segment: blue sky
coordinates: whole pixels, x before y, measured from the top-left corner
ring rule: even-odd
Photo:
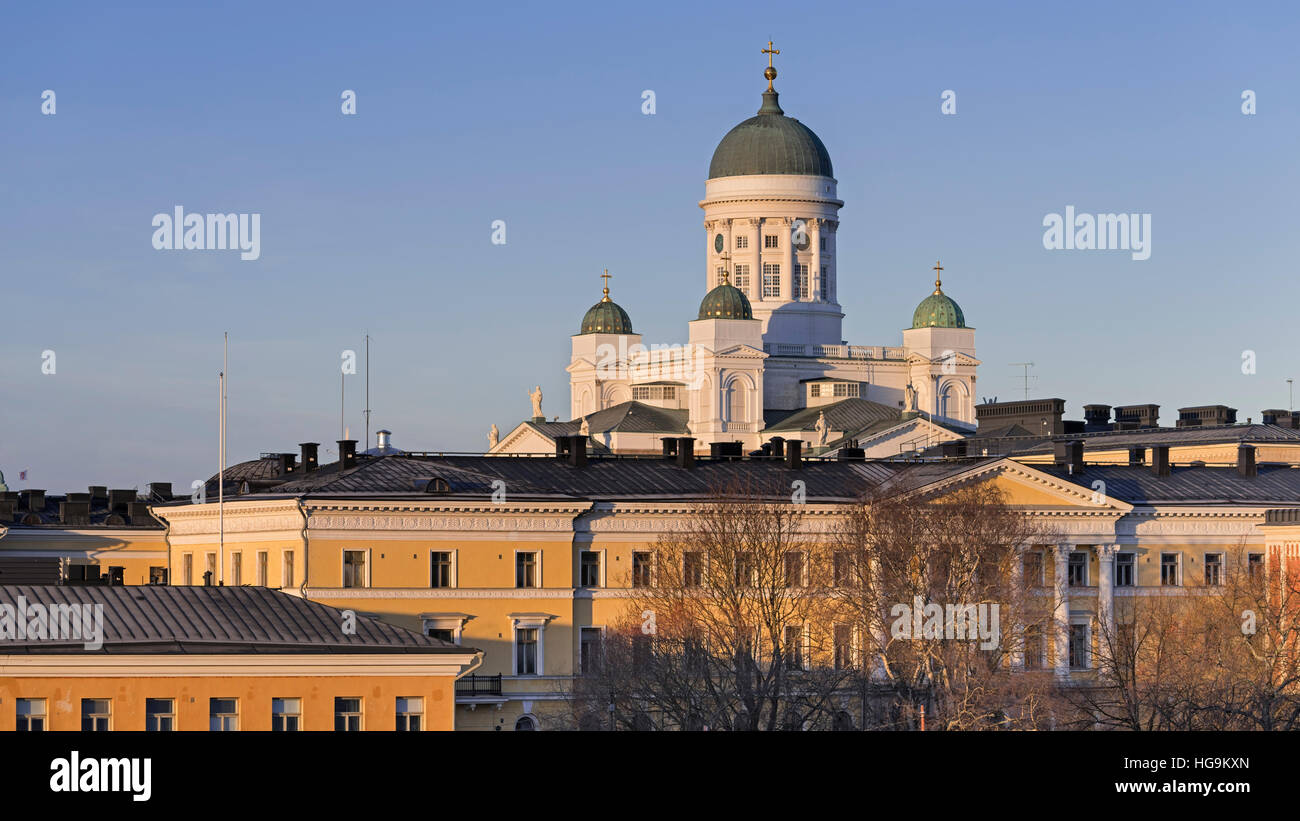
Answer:
[[[260,3],[186,7],[48,3],[6,8],[0,21],[0,251],[6,309],[0,322],[0,466],[10,484],[63,490],[172,481],[180,488],[215,471],[215,389],[224,329],[231,333],[229,461],[339,438],[339,355],[372,334],[372,430],[387,426],[405,449],[482,450],[490,422],[506,431],[530,413],[526,389],[540,382],[548,415],[567,415],[569,336],[599,293],[601,268],[647,343],[682,341],[698,305],[705,241],[698,202],[716,141],[759,107],[766,40],[776,40],[782,107],[817,131],[832,154],[840,189],[839,292],[851,344],[897,345],[941,258],[945,285],[977,332],[980,396],[1021,397],[1016,361],[1035,361],[1033,395],[1065,397],[1070,419],[1087,403],[1159,403],[1168,425],[1181,405],[1228,403],[1246,416],[1287,404],[1286,377],[1300,377],[1293,337],[1300,98],[1296,10],[1281,4],[1190,4],[750,3],[744,5],[662,4],[314,4],[307,11]],[[154,251],[151,218],[179,204],[188,211],[261,213],[261,259],[241,262],[238,252]],[[1042,218],[1070,205],[1082,212],[1151,213],[1153,253],[1045,251]],[[348,377],[347,424],[359,439],[364,375]],[[357,116],[340,114],[342,90],[357,91]],[[507,245],[491,245],[491,222],[506,220]],[[957,115],[939,113],[943,90],[957,92]],[[42,90],[57,92],[57,114],[41,115]],[[1257,115],[1241,114],[1242,90],[1257,93]],[[641,114],[642,90],[656,91],[656,114]],[[56,374],[41,373],[43,350],[56,351]],[[1241,373],[1242,351],[1256,352],[1256,374]]]

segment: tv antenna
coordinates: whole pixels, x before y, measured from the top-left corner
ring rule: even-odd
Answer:
[[[1039,377],[1029,374],[1029,369],[1036,365],[1032,362],[1023,362],[1019,363],[1010,363],[1014,367],[1022,367],[1024,370],[1022,378],[1024,385],[1024,397],[1027,401],[1029,397],[1029,388],[1031,381],[1036,381]]]

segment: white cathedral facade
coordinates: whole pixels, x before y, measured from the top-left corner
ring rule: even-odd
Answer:
[[[703,201],[705,240],[703,297],[697,317],[689,322],[686,344],[645,347],[626,310],[610,299],[608,284],[572,339],[569,422],[548,422],[538,414],[502,437],[491,435],[490,453],[548,452],[558,435],[590,435],[594,449],[615,452],[659,452],[658,440],[666,436],[694,436],[697,448],[716,442],[738,442],[750,452],[773,436],[804,439],[815,452],[847,443],[865,447],[868,456],[890,455],[958,436],[973,426],[976,370],[974,335],[956,302],[943,293],[937,263],[935,290],[918,305],[899,345],[851,345],[842,337],[843,310],[838,300],[840,201],[828,151],[815,132],[783,112],[772,84],[777,72],[769,63],[760,111],[728,132],[713,153]]]

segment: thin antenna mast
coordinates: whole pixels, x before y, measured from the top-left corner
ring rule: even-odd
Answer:
[[[1024,384],[1024,397],[1027,401],[1029,397],[1029,387],[1031,380],[1037,380],[1037,376],[1031,376],[1027,370],[1036,364],[1032,362],[1022,362],[1020,363],[1010,363],[1014,367],[1022,367],[1024,370],[1024,374],[1022,377]]]
[[[219,378],[219,465],[218,480],[219,514],[219,551],[218,584],[224,585],[224,470],[226,463],[226,430],[228,351],[228,331],[223,333],[223,369]]]
[[[369,343],[370,339],[367,333],[365,339],[366,359],[365,363],[366,369],[366,404],[364,412],[365,422],[365,446],[363,450],[371,448],[369,436],[370,416],[371,412],[370,405],[369,382]]]

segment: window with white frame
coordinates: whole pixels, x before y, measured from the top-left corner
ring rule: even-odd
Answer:
[[[455,644],[461,645],[464,625],[471,615],[463,613],[428,613],[421,614],[422,628],[425,635]]]
[[[763,298],[780,298],[780,264],[776,263],[763,263]]]
[[[855,555],[850,551],[835,551],[832,557],[833,585],[837,587],[846,587],[854,584],[855,570]]]
[[[748,236],[744,235],[737,235],[736,238],[736,249],[744,249],[748,248]]]
[[[186,586],[193,586],[193,553],[184,553],[182,556],[182,584]]]
[[[1115,560],[1114,587],[1133,587],[1135,582],[1135,552],[1117,552]]]
[[[1022,558],[1023,566],[1023,584],[1028,589],[1044,587],[1044,569],[1043,552],[1036,550],[1025,551]]]
[[[591,551],[580,551],[579,568],[579,587],[602,587],[602,551]]]
[[[295,572],[294,551],[290,550],[286,550],[283,554],[282,561],[282,582],[281,586],[284,588],[292,588],[295,583]]]
[[[211,574],[212,585],[218,583],[217,574],[217,554],[214,552],[210,552],[206,554],[206,572]]]
[[[1073,587],[1086,587],[1088,583],[1088,553],[1081,551],[1073,551],[1069,553],[1067,569],[1068,573],[1068,586]]]
[[[515,656],[514,675],[524,676],[529,675],[538,675],[540,671],[539,660],[540,627],[522,627],[515,630]]]
[[[271,731],[276,732],[292,732],[301,730],[301,698],[272,698],[272,714]]]
[[[764,249],[774,249],[779,248],[779,235],[764,235]]]
[[[363,715],[362,710],[363,699],[357,697],[336,697],[334,701],[335,707],[335,731],[344,732],[357,732],[362,730]]]
[[[805,669],[805,661],[806,655],[805,651],[806,631],[804,625],[786,625],[783,632],[783,641],[782,654],[785,665],[788,669],[799,670]]]
[[[1161,553],[1161,582],[1162,586],[1181,586],[1181,580],[1180,553]]]
[[[175,712],[174,699],[166,698],[146,698],[146,723],[145,730],[152,732],[167,732],[175,730]]]
[[[684,551],[683,556],[683,585],[687,587],[701,587],[704,582],[704,555],[702,551]]]
[[[367,550],[343,550],[342,587],[347,588],[362,588],[370,586],[367,571]]]
[[[857,383],[843,382],[833,383],[833,397],[846,397],[855,398],[859,397],[860,391],[860,385]]]
[[[423,697],[396,697],[396,730],[413,732],[423,730],[423,712],[424,702]]]
[[[1264,555],[1261,553],[1250,553],[1247,557],[1247,571],[1249,579],[1254,582],[1263,580],[1264,560]]]
[[[1041,626],[1036,624],[1031,624],[1024,627],[1023,644],[1023,665],[1025,669],[1032,670],[1042,669],[1045,665],[1045,645],[1043,633]]]
[[[540,560],[539,553],[535,551],[517,551],[515,556],[516,570],[516,588],[533,588],[540,587]]]
[[[797,588],[805,586],[805,560],[804,553],[800,551],[787,551],[784,556],[784,567],[785,587],[790,588]]]
[[[821,389],[822,387],[820,383],[812,383],[810,386],[810,397],[815,398],[819,398],[821,395]]]
[[[210,698],[210,731],[216,732],[221,731],[238,731],[238,698]]]
[[[836,670],[846,670],[856,668],[855,631],[853,625],[843,624],[834,624],[833,629],[833,662]]]
[[[743,551],[737,553],[734,560],[735,582],[736,587],[754,587],[757,583],[757,564],[753,552]]]
[[[456,587],[455,570],[455,551],[430,551],[430,587],[437,589]]]
[[[580,670],[583,675],[591,675],[598,672],[603,648],[603,629],[599,627],[582,627],[580,631]]]
[[[733,285],[740,290],[748,295],[750,287],[750,268],[749,264],[738,264],[734,266]]]
[[[794,270],[795,278],[793,287],[794,297],[801,300],[809,300],[809,266],[806,264],[796,264]]]
[[[269,559],[267,551],[258,551],[256,554],[256,563],[257,585],[261,587],[268,587],[268,569]]]
[[[724,284],[727,278],[727,270],[725,266],[718,266],[716,270],[716,284],[719,285]]]
[[[95,731],[110,731],[111,715],[111,699],[81,698],[81,715],[82,719],[81,728],[82,732]]]
[[[16,703],[16,730],[24,732],[38,732],[47,730],[47,721],[46,700],[42,698],[17,698]]]
[[[1086,669],[1091,667],[1091,628],[1087,622],[1077,622],[1069,625],[1068,651],[1069,655],[1069,668],[1074,669]]]
[[[1218,586],[1223,584],[1223,571],[1224,553],[1206,553],[1204,557],[1205,579],[1205,584],[1209,586]]]
[[[632,555],[632,587],[637,588],[650,588],[653,583],[653,554],[649,551],[634,551]]]

